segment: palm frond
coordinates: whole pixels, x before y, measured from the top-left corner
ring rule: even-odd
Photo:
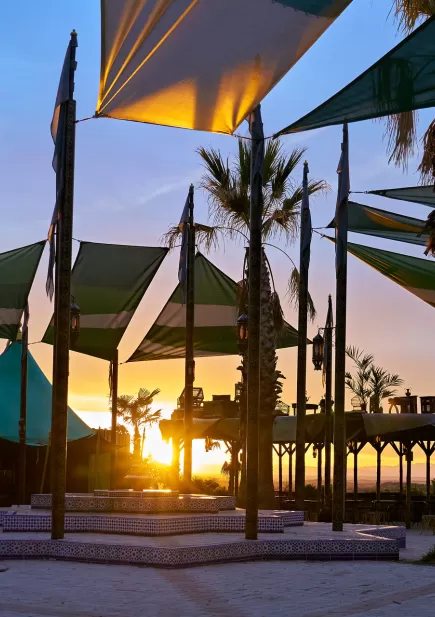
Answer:
[[[270,302],[272,311],[273,319],[273,324],[275,333],[277,334],[281,333],[284,327],[285,322],[284,320],[284,316],[281,304],[278,293],[275,290],[270,297]]]
[[[175,246],[181,242],[182,236],[182,231],[179,225],[168,228],[170,229],[162,236],[162,244],[172,250],[176,247]]]
[[[300,277],[298,269],[294,267],[291,273],[288,283],[288,294],[290,299],[290,303],[296,308],[298,308],[299,304]],[[308,317],[310,321],[314,321],[317,313],[315,307],[314,303],[310,294],[308,292],[307,307]]]
[[[422,21],[435,14],[435,0],[394,0],[393,9],[400,28],[408,35],[422,19]]]
[[[275,172],[271,179],[271,188],[270,192],[272,200],[280,200],[286,194],[288,187],[288,183],[291,175],[304,156],[306,149],[304,148],[297,147],[288,155],[280,156],[280,147],[277,151],[278,156],[275,165]]]
[[[246,140],[240,139],[238,141],[238,157],[236,160],[236,171],[240,185],[248,192],[250,184],[250,162],[251,146],[251,142],[246,142]]]
[[[420,173],[420,181],[424,184],[428,184],[435,183],[435,119],[430,124],[422,139],[423,147],[423,155],[422,160],[418,168],[418,172]]]
[[[416,136],[417,112],[413,111],[403,112],[404,113],[390,115],[387,120],[386,130],[385,134],[388,139],[387,151],[390,155],[389,159],[389,163],[393,162],[397,166],[406,171],[408,159],[414,155],[416,145],[417,141]]]

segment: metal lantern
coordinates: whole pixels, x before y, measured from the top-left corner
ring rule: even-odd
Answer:
[[[80,332],[80,310],[79,306],[75,302],[74,297],[72,297],[70,313],[71,314],[70,319],[70,326],[71,342],[73,346],[76,342]]]
[[[241,314],[237,320],[237,329],[238,345],[240,353],[242,354],[246,351],[248,342],[248,318],[247,314]]]
[[[319,333],[313,338],[312,345],[313,349],[312,351],[313,355],[312,358],[315,370],[320,370],[322,369],[324,350],[324,340],[321,334]]]

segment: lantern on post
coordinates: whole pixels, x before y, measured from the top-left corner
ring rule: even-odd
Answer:
[[[71,301],[70,318],[70,327],[71,347],[74,347],[79,335],[80,331],[80,310],[79,306],[75,302],[74,298],[73,296]]]
[[[240,355],[244,355],[247,351],[248,339],[248,316],[244,313],[238,317],[237,322],[237,328],[238,346]]]
[[[313,338],[312,345],[312,359],[314,366],[314,370],[321,370],[322,368],[324,356],[324,340],[320,332]]]

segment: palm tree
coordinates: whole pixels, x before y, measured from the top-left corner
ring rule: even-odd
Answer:
[[[416,112],[411,111],[390,116],[387,122],[388,148],[390,153],[390,160],[397,165],[406,167],[408,158],[414,154],[417,140],[416,135]],[[393,9],[399,25],[399,29],[408,34],[419,24],[435,14],[435,0],[394,0]],[[435,120],[433,120],[426,131],[422,140],[423,144],[423,156],[418,169],[423,183],[432,183],[435,177]]]
[[[117,401],[117,413],[123,420],[133,428],[134,436],[133,435],[134,445],[133,455],[136,461],[140,461],[141,457],[141,439],[140,434],[142,428],[145,437],[145,427],[153,425],[161,419],[161,410],[153,411],[151,408],[155,397],[160,393],[160,389],[156,389],[151,392],[145,388],[141,388],[136,396],[127,394],[118,396]]]
[[[372,354],[366,354],[358,348],[353,346],[346,347],[346,355],[354,362],[356,370],[355,374],[353,376],[350,372],[346,372],[345,377],[345,384],[360,400],[361,407],[364,411],[366,410],[367,402],[372,392],[370,386],[370,382],[371,368],[373,363],[374,357]]]
[[[240,139],[238,143],[238,151],[232,166],[218,150],[200,147],[198,151],[206,168],[200,183],[208,198],[211,226],[200,226],[201,239],[210,247],[219,238],[235,239],[241,236],[249,238],[250,188],[250,143]],[[259,485],[260,507],[272,507],[274,500],[272,454],[272,429],[275,410],[282,388],[280,380],[282,376],[277,369],[276,340],[283,323],[283,316],[278,296],[274,288],[272,275],[266,253],[263,247],[261,282],[261,330],[260,405],[261,411]],[[292,175],[304,156],[305,150],[298,147],[288,154],[284,152],[280,140],[269,140],[265,149],[263,183],[263,209],[262,224],[263,246],[268,246],[271,240],[281,238],[288,243],[294,242],[298,235],[302,194],[302,184],[294,182]],[[246,311],[247,297],[247,281],[249,277],[246,257],[241,288],[240,310]],[[311,195],[328,188],[326,182],[311,180],[308,188]],[[173,246],[179,237],[179,227],[169,229],[166,239],[169,246]],[[290,298],[295,298],[294,292],[299,277],[295,267],[289,281]],[[244,418],[241,417],[242,439],[244,444]],[[315,313],[313,304],[310,300],[311,318]],[[240,495],[243,500],[243,469]],[[242,366],[247,359],[242,360]]]
[[[394,396],[397,392],[396,388],[403,384],[403,379],[400,378],[398,374],[391,374],[381,367],[377,366],[372,366],[370,371],[369,384],[374,405],[374,411],[379,413],[382,399]]]

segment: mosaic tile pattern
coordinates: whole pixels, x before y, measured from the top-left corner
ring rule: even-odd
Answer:
[[[0,559],[25,558],[31,559],[50,558],[91,562],[145,565],[164,567],[183,567],[213,563],[262,559],[313,559],[320,560],[397,559],[399,555],[397,541],[390,539],[368,540],[364,541],[352,540],[325,540],[321,541],[311,540],[263,540],[193,546],[169,547],[134,546],[130,545],[64,540],[53,541],[44,539],[8,540],[0,541]]]
[[[400,548],[406,548],[406,527],[402,526],[385,526],[381,527],[365,528],[360,530],[360,533],[362,533],[373,536],[393,539],[397,541]]]
[[[128,497],[149,498],[166,497],[177,496],[179,493],[179,491],[167,490],[145,490],[139,491],[131,489],[125,489],[105,490],[97,489],[99,490],[94,490],[93,495],[97,497]]]
[[[112,516],[85,514],[67,514],[65,518],[65,531],[70,532],[81,532],[138,535],[149,536],[176,535],[191,533],[220,532],[243,532],[245,528],[245,516],[222,515],[218,516],[209,515],[190,517],[145,517]],[[51,530],[51,514],[30,515],[15,513],[15,516],[4,517],[3,532],[38,532]],[[284,529],[283,519],[272,515],[259,517],[259,532],[283,533]]]

